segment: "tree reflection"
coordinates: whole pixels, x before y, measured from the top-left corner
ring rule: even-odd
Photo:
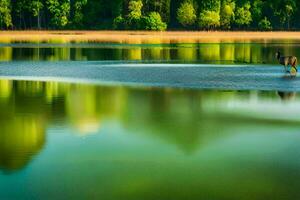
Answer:
[[[73,85],[70,89],[65,97],[65,101],[66,117],[72,126],[73,124],[81,135],[92,133],[97,133],[101,125],[101,119],[107,119],[111,117],[118,117],[121,112],[122,106],[122,102],[124,102],[125,98],[123,95],[122,89],[117,87],[100,87],[88,85]]]
[[[0,123],[1,128],[0,137],[0,168],[10,171],[15,170],[22,169],[32,158],[36,154],[40,152],[43,147],[45,143],[45,128],[44,123],[42,118],[38,116],[11,116],[4,119],[1,116]]]
[[[51,43],[32,47],[14,47],[6,46],[0,47],[0,61],[25,60],[32,60],[36,61],[40,60],[53,61],[60,61],[79,60],[83,61],[88,60],[150,60],[157,61],[166,60],[164,61],[172,60],[190,62],[202,62],[204,61],[208,63],[252,63],[256,64],[263,63],[278,63],[274,58],[274,49],[280,49],[284,54],[291,55],[300,56],[300,50],[296,49],[294,45],[282,44],[282,41],[273,41],[270,43],[251,43],[254,41],[243,41],[243,43],[234,40],[227,43],[220,43],[220,40],[216,43],[199,43],[195,40],[190,43],[179,44],[180,41],[171,41],[175,44],[161,44],[160,41],[148,41],[151,43],[144,43],[124,44],[74,44],[74,47],[69,44],[65,44],[61,46],[51,46]]]
[[[0,61],[11,61],[13,57],[12,51],[12,47],[0,47]]]
[[[26,165],[32,158],[36,154],[42,149],[45,143],[45,129],[47,118],[47,109],[41,101],[42,96],[36,95],[40,93],[39,83],[29,82],[21,82],[14,87],[13,81],[1,80],[0,83],[0,125],[0,168],[10,171],[20,169]]]
[[[10,97],[12,90],[12,81],[8,80],[1,80],[0,83],[0,100],[3,100],[1,101],[8,99]]]
[[[212,140],[216,139],[221,132],[223,136],[231,133],[230,129],[237,122],[231,120],[230,113],[223,112],[220,106],[225,105],[229,102],[238,102],[244,99],[254,98],[250,92],[242,92],[234,91],[230,92],[185,90],[166,88],[162,89],[148,88],[132,88],[117,86],[104,86],[50,82],[28,81],[16,81],[0,80],[0,168],[7,170],[16,170],[26,166],[31,159],[41,151],[46,141],[47,126],[59,123],[73,129],[72,133],[82,136],[100,133],[102,124],[111,121],[115,121],[128,130],[132,134],[138,134],[157,139],[165,143],[175,146],[185,153],[192,153]],[[288,93],[277,92],[284,99],[289,99],[295,97],[295,93]],[[279,98],[273,94],[268,92],[268,98]]]

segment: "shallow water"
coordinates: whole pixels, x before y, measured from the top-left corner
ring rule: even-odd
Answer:
[[[0,63],[0,78],[23,80],[38,80],[68,82],[76,82],[94,84],[117,85],[144,86],[208,89],[257,90],[296,91],[300,91],[300,80],[296,73],[285,73],[283,66],[273,65],[231,65],[209,64],[155,64],[157,63],[148,64],[126,63],[126,61],[118,62],[113,61],[109,62],[101,61],[75,61],[72,62],[68,61],[60,62],[14,62]]]
[[[208,58],[209,66],[198,57],[187,61],[177,57],[172,60],[156,58],[129,61],[122,55],[119,59],[112,57],[112,53],[98,50],[94,52],[96,61],[79,59],[71,62],[63,57],[57,57],[50,63],[45,52],[32,59],[32,55],[26,51],[22,51],[17,59],[15,52],[29,44],[3,44],[4,48],[11,48],[10,59],[0,63],[0,199],[10,199],[14,198],[31,199],[36,198],[45,199],[70,198],[74,199],[91,198],[114,199],[216,199],[220,200],[249,199],[299,199],[300,175],[299,145],[300,99],[298,78],[285,74],[280,66],[274,64],[271,58],[271,50],[267,54],[264,50],[258,60],[270,58],[265,64],[253,63],[247,65],[239,63],[230,64]],[[286,52],[297,52],[297,45],[288,44],[284,48]],[[248,44],[251,46],[260,45],[265,50],[274,44]],[[32,62],[28,60],[47,60],[47,62]],[[106,60],[101,58],[104,54],[108,55]],[[120,47],[123,52],[128,47]],[[36,50],[34,45],[28,49]],[[255,55],[251,49],[250,57]],[[197,45],[196,52],[201,50]],[[117,52],[116,47],[110,49]],[[69,47],[54,47],[64,49]]]

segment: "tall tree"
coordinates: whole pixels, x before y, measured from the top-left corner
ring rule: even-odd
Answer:
[[[176,29],[183,26],[187,29],[193,28],[193,24],[197,21],[203,23],[215,23],[208,28],[219,27],[218,22],[223,29],[239,28],[248,29],[269,29],[266,27],[271,27],[277,30],[286,28],[290,29],[300,28],[300,17],[296,17],[300,15],[300,0],[198,0],[0,0],[0,28],[5,29],[9,27],[13,27],[19,29],[42,28],[46,29],[51,28],[95,29],[112,29],[114,24],[119,24],[119,28],[125,28],[138,29],[144,27],[145,18],[148,17],[148,22],[159,22],[158,12],[162,22],[166,22],[169,28]],[[195,18],[200,15],[201,13],[201,17]]]
[[[129,3],[128,8],[129,12],[127,16],[126,15],[128,27],[132,29],[140,29],[141,22],[142,16],[142,10],[143,4],[141,0],[131,0]]]
[[[291,16],[292,16],[294,12],[294,8],[291,4],[287,4],[286,6],[285,4],[285,10],[284,15],[288,25],[288,29],[290,29],[290,22]]]
[[[149,15],[144,18],[145,22],[145,29],[148,30],[154,30],[161,31],[166,30],[167,26],[167,24],[163,22],[159,13],[157,12],[150,12]]]
[[[221,4],[221,0],[197,0],[199,7],[200,10],[208,10],[213,11],[220,12]]]
[[[217,11],[205,10],[201,12],[200,11],[199,20],[199,27],[205,29],[213,29],[220,26],[220,16],[218,12]]]
[[[234,19],[235,3],[233,0],[224,0],[222,3],[221,9],[220,12],[220,23],[222,27],[226,29],[230,29],[231,28],[231,24]]]
[[[267,3],[269,3],[272,10],[274,14],[274,20],[278,19],[278,21],[275,21],[275,24],[279,24],[282,27],[289,27],[291,19],[293,18],[297,10],[297,0],[275,0],[271,1],[271,0]]]
[[[263,11],[264,3],[262,0],[254,0],[252,3],[251,9],[250,12],[251,10],[252,19],[254,23],[255,26],[259,24],[258,23],[262,20],[263,15]]]
[[[184,25],[182,26],[186,26],[193,25],[195,23],[196,19],[197,18],[195,9],[192,3],[187,1],[181,4],[177,11],[177,18],[180,24]]]
[[[69,22],[70,6],[70,0],[46,0],[47,6],[49,11],[51,15],[51,23],[52,23],[54,27],[59,28],[65,27],[68,23]]]
[[[12,26],[12,21],[10,5],[10,1],[8,0],[0,0],[0,27],[3,28],[3,27],[7,28],[11,26]]]
[[[43,6],[42,0],[31,0],[29,7],[30,11],[31,12],[33,16],[37,18],[37,26],[39,30],[41,26],[40,23],[40,12],[43,8],[44,4]]]
[[[250,25],[251,21],[252,23],[252,18],[250,10],[251,6],[249,2],[246,3],[246,4],[241,7],[239,7],[236,9],[235,16],[235,22],[239,27],[244,26],[244,27]]]
[[[162,18],[163,21],[169,22],[170,20],[170,14],[171,4],[171,0],[143,0],[144,8],[145,13],[154,12],[158,12]]]
[[[84,6],[86,5],[88,1],[86,0],[74,0],[72,4],[71,5],[72,19],[73,27],[82,27],[83,25],[83,19],[84,15],[83,10]]]

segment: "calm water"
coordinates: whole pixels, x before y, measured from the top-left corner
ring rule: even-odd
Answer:
[[[189,44],[133,44],[91,43],[68,43],[64,44],[34,43],[0,43],[0,61],[18,61],[22,60],[35,61],[68,61],[73,60],[78,61],[113,60],[121,60],[144,62],[157,62],[194,63],[231,64],[252,63],[256,64],[267,63],[267,64],[276,63],[276,60],[274,59],[275,53],[278,50],[285,54],[295,55],[300,57],[300,41],[281,41],[274,40],[270,41],[241,42],[231,43],[211,43]]]
[[[300,133],[300,93],[294,92],[247,90],[221,90],[185,89],[165,87],[160,88],[135,86],[68,83],[48,81],[14,81],[3,78],[0,82],[0,199],[23,198],[27,199],[62,198],[80,199],[84,198],[121,199],[203,199],[208,200],[299,199],[300,175]],[[4,44],[0,49],[0,61],[13,61],[46,60],[50,61],[87,60],[139,60],[143,62],[172,62],[221,63],[229,62],[274,63],[274,48],[280,47],[283,52],[300,55],[297,44],[270,43],[264,44],[218,44],[166,45],[142,46],[95,44],[91,46],[47,46],[39,47],[27,44]]]

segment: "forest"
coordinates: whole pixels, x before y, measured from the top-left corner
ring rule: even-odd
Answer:
[[[300,29],[300,11],[298,8],[300,5],[300,0],[0,0],[0,29],[3,30],[102,30],[157,30],[161,31],[166,30],[259,30],[263,31],[278,30],[296,30]]]

